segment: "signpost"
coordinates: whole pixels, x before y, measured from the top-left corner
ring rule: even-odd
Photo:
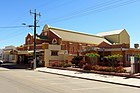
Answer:
[[[132,76],[135,72],[134,63],[134,56],[129,57],[131,58],[131,74]]]

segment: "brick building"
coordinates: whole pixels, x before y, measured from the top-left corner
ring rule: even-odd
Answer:
[[[105,56],[106,55],[110,55],[116,53],[118,54],[119,53],[123,54],[124,60],[124,64],[128,64],[127,60],[129,55],[132,55],[140,53],[140,50],[138,49],[134,49],[130,48],[130,37],[126,30],[125,29],[117,30],[109,32],[105,32],[94,35],[77,32],[62,29],[58,28],[50,27],[47,25],[45,25],[41,33],[37,35],[36,42],[37,46],[36,44],[37,58],[38,56],[41,60],[43,64],[43,66],[48,66],[53,62],[60,61],[60,62],[64,61],[71,60],[71,57],[78,55],[76,54],[81,54],[84,52],[90,52],[95,51],[101,55],[101,57]],[[33,59],[33,48],[34,37],[29,32],[28,34],[25,38],[25,44],[24,44],[19,47],[17,47],[18,53],[18,62],[22,61],[27,64],[30,59]],[[97,60],[100,61],[102,60]]]

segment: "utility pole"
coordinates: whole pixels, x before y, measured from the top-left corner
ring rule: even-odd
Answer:
[[[36,60],[36,32],[37,22],[36,17],[39,16],[40,17],[41,16],[39,12],[38,14],[36,11],[36,8],[33,13],[30,9],[30,14],[33,14],[34,16],[34,27],[33,25],[34,29],[34,62],[33,69],[36,69],[36,63],[37,65]]]

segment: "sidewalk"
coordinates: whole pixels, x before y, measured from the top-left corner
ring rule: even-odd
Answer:
[[[0,71],[9,71],[9,69],[1,67],[0,66]]]
[[[140,79],[132,78],[119,77],[117,76],[105,75],[90,73],[83,73],[75,71],[71,71],[65,70],[54,69],[42,67],[43,68],[37,68],[36,71],[48,73],[60,75],[67,76],[71,77],[84,79],[97,81],[109,83],[122,85],[134,87],[140,88]]]

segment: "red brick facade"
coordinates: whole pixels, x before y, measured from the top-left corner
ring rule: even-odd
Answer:
[[[111,45],[105,42],[103,42],[99,44],[98,47],[101,48],[130,48],[130,45],[128,44],[117,44]]]
[[[60,45],[61,43],[61,38],[58,36],[52,31],[48,31],[49,44],[55,44],[53,43]]]
[[[94,44],[80,43],[78,42],[64,41],[63,38],[59,37],[57,34],[50,30],[48,31],[43,31],[43,29],[40,35],[41,36],[47,36],[48,38],[48,40],[47,41],[39,38],[36,39],[36,49],[42,49],[42,44],[45,43],[53,44],[62,45],[62,50],[67,50],[69,54],[77,54],[78,50],[81,50],[88,46],[95,46]],[[33,34],[32,36],[29,32],[25,39],[25,44],[20,47],[16,48],[19,50],[32,50],[34,49],[33,42],[34,44],[34,39]]]
[[[88,46],[96,46],[94,44],[90,44],[82,43],[74,42],[66,41],[62,41],[62,45],[64,46],[64,50],[67,50],[69,54],[77,54],[78,50],[81,50]]]

